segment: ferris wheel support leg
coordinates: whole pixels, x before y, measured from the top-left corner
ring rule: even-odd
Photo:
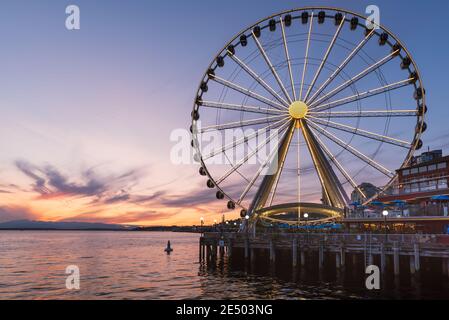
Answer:
[[[343,209],[349,201],[349,199],[346,193],[326,157],[318,142],[305,121],[301,121],[301,127],[307,146],[312,157],[312,160],[315,167],[324,192],[326,205]]]
[[[293,136],[295,129],[295,123],[293,120],[279,145],[277,157],[274,157],[271,163],[271,169],[275,165],[276,172],[271,175],[266,174],[249,208],[248,213],[250,217],[254,216],[255,212],[265,206],[276,179],[277,175],[282,171],[285,161]],[[269,170],[272,172],[275,170]]]

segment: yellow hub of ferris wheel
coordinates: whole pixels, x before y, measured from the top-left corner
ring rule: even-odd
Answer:
[[[289,107],[289,113],[292,118],[297,120],[305,118],[305,117],[307,114],[309,109],[307,105],[302,101],[294,101]]]

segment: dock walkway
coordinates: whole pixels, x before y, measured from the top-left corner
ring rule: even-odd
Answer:
[[[304,266],[311,255],[318,256],[318,267],[323,268],[325,263],[333,262],[336,269],[344,268],[349,258],[355,259],[362,257],[366,266],[373,264],[375,257],[383,273],[390,264],[395,275],[399,275],[401,271],[400,259],[408,259],[411,275],[419,272],[422,268],[423,261],[428,258],[435,258],[441,260],[441,271],[445,276],[449,276],[449,235],[397,234],[372,234],[368,233],[352,234],[323,234],[313,233],[291,234],[267,233],[254,235],[245,233],[204,233],[200,239],[199,254],[200,259],[212,260],[225,254],[230,258],[235,251],[243,252],[243,259],[253,259],[261,251],[267,252],[268,263],[275,263],[277,254],[281,251],[289,253],[292,267]]]

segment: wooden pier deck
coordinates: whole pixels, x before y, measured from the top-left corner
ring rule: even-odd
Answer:
[[[376,264],[383,273],[388,269],[393,271],[394,275],[400,274],[404,265],[400,260],[408,259],[408,266],[410,274],[419,273],[426,261],[437,259],[441,261],[441,271],[444,276],[449,276],[449,235],[393,234],[321,234],[313,233],[291,234],[272,234],[268,233],[253,235],[245,233],[204,233],[200,239],[199,252],[200,260],[213,260],[225,255],[231,257],[238,252],[246,260],[253,259],[263,250],[268,258],[266,263],[276,263],[276,257],[279,252],[287,253],[291,259],[291,267],[303,266],[314,261],[318,261],[317,268],[323,268],[325,263],[330,263],[337,269],[344,268],[350,259],[363,259],[365,266]],[[313,254],[319,259],[312,259]]]

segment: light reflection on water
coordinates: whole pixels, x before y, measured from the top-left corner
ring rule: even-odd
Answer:
[[[230,267],[226,260],[213,267],[198,264],[198,234],[162,232],[105,232],[83,231],[1,231],[0,236],[0,299],[7,299],[341,299],[371,297],[420,298],[414,290],[405,289],[399,292],[392,291],[385,295],[369,293],[359,285],[360,281],[355,284],[339,279],[323,278],[310,271],[294,274],[285,270],[272,270],[268,272],[257,267],[253,269]],[[69,265],[76,265],[80,268],[81,280],[81,290],[67,290],[65,286],[66,277],[65,268]],[[166,255],[163,250],[169,239],[174,250],[171,255]]]

